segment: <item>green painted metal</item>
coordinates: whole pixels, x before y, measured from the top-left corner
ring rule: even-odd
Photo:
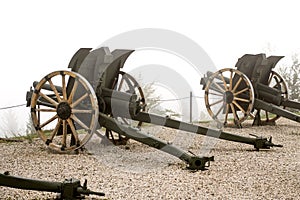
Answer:
[[[257,110],[253,125],[275,124],[275,120],[269,123],[267,121],[263,123],[260,114],[260,110],[275,114],[278,116],[284,117],[293,121],[300,122],[300,115],[291,112],[286,108],[291,108],[300,110],[300,102],[293,101],[286,98],[287,91],[282,92],[280,84],[285,80],[277,80],[279,84],[273,87],[268,86],[271,78],[271,74],[276,72],[272,71],[272,70],[276,65],[284,56],[272,56],[266,57],[266,54],[258,54],[254,55],[250,54],[246,54],[239,58],[235,66],[237,69],[248,77],[253,87],[255,95],[254,104],[254,109]],[[202,84],[204,89],[209,78],[214,72],[207,72],[205,76],[201,79],[200,84]],[[213,90],[218,91],[218,87],[211,87]],[[224,80],[229,84],[229,78],[228,80],[225,76]],[[236,83],[234,77],[233,78],[233,85],[237,84]],[[247,99],[248,96],[240,96],[243,98]],[[242,86],[241,89],[245,87]]]
[[[70,68],[85,77],[95,90],[99,104],[99,115],[98,120],[100,126],[105,128],[107,133],[113,131],[128,139],[132,139],[153,147],[177,157],[187,163],[189,169],[204,170],[210,165],[210,161],[214,161],[214,157],[197,156],[190,152],[187,152],[176,146],[151,135],[143,133],[141,130],[133,128],[116,120],[117,117],[132,119],[141,122],[145,122],[190,132],[220,139],[252,145],[257,149],[268,149],[271,147],[282,147],[282,145],[276,145],[272,143],[271,139],[260,137],[246,137],[234,134],[227,133],[220,130],[208,128],[197,125],[176,120],[166,117],[151,114],[143,111],[142,99],[137,98],[137,94],[118,91],[115,90],[115,85],[118,80],[118,76],[126,60],[134,50],[122,50],[118,49],[111,52],[106,46],[98,49],[87,52],[91,49],[80,49],[72,58],[69,65]],[[72,79],[68,84],[68,88],[72,88],[73,84]],[[42,99],[40,104],[47,105]],[[49,86],[45,85],[45,89],[51,89]],[[60,92],[59,88],[56,89]]]
[[[20,177],[10,175],[8,174],[10,173],[6,172],[4,174],[0,173],[0,186],[10,187],[19,189],[28,190],[42,191],[49,192],[59,193],[59,199],[70,200],[76,199],[80,199],[84,198],[85,195],[92,195],[105,196],[105,194],[101,192],[96,192],[92,191],[87,188],[87,181],[85,181],[83,186],[81,186],[80,181],[76,179],[70,178],[72,179],[67,179],[62,182],[54,182],[50,181],[38,180],[31,179]]]

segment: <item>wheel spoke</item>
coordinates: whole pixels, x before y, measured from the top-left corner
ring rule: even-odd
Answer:
[[[50,85],[51,88],[55,94],[56,97],[58,102],[61,102],[61,98],[59,93],[58,92],[51,79],[48,80],[48,81]]]
[[[72,113],[71,117],[74,121],[78,123],[80,126],[86,130],[89,130],[89,127],[88,127],[79,119],[74,115]]]
[[[39,128],[42,128],[47,125],[59,117],[58,116],[57,114],[55,115],[48,120],[42,124],[41,124]]]
[[[80,140],[79,142],[78,134],[74,125],[71,119],[67,119],[67,121],[71,129],[72,133],[73,137],[74,136],[76,143],[76,145],[79,144]]]
[[[235,101],[231,102],[244,113],[246,113],[244,109]]]
[[[255,118],[255,114],[253,113],[249,113],[249,115],[253,120]]]
[[[275,82],[276,82],[274,86],[272,87],[280,90],[281,90],[281,86],[282,80],[279,80],[279,78],[275,76],[274,75]]]
[[[125,75],[125,80],[127,84],[129,89],[129,93],[134,94],[135,92],[135,84],[132,84],[129,79],[125,74],[124,77]]]
[[[231,103],[230,105],[232,112],[234,116],[235,121],[238,121],[239,120],[235,109],[234,106],[235,105]]]
[[[68,98],[68,103],[71,104],[73,100],[75,92],[76,92],[78,85],[78,81],[75,79],[72,90]]]
[[[273,77],[274,77],[274,73],[272,73],[268,81],[268,85],[270,85],[271,82]]]
[[[120,85],[119,83],[117,90],[120,91],[124,82],[124,75],[123,75],[120,81]]]
[[[61,126],[62,122],[61,118],[60,120],[59,118],[58,121],[56,125],[51,134],[51,136],[50,140],[52,141],[56,135],[60,126]]]
[[[236,92],[235,91],[238,87],[240,84],[242,80],[242,77],[240,77],[238,81],[232,90],[232,92]]]
[[[93,110],[82,110],[76,109],[72,109],[72,113],[74,114],[77,113],[81,113],[90,114],[94,112]]]
[[[223,102],[223,99],[219,100],[209,105],[210,106],[214,106],[215,105]]]
[[[223,97],[223,94],[218,94],[211,92],[209,92],[209,94],[217,96]]]
[[[41,112],[56,112],[56,109],[38,109],[40,108],[36,109],[36,111]]]
[[[240,94],[249,90],[249,88],[248,87],[244,88],[244,89],[239,91],[235,93],[234,92],[234,96],[236,96]]]
[[[232,89],[233,83],[233,73],[234,72],[230,71],[230,80],[229,91],[233,90]]]
[[[70,108],[75,108],[78,104],[86,98],[88,97],[88,94],[86,93],[78,99],[70,105],[72,107]]]
[[[40,124],[41,112],[37,112],[36,115],[37,119],[37,123]],[[40,105],[38,105],[38,109],[40,109]]]
[[[49,97],[41,92],[39,92],[39,95],[49,102],[50,103],[54,105],[56,107],[58,104],[58,102],[57,102],[53,99]]]
[[[217,117],[220,113],[223,108],[224,110],[224,104],[223,107],[222,105],[216,113],[215,116]]]
[[[67,132],[67,127],[66,120],[62,120],[63,128],[62,144],[62,147],[66,147]]]
[[[229,111],[229,104],[226,104],[226,107],[225,118],[224,122],[227,123]]]
[[[217,88],[211,85],[209,86],[209,90],[213,90],[211,91],[217,92],[221,94],[223,97],[224,91],[221,91]],[[211,93],[210,91],[208,92]]]
[[[65,74],[60,75],[62,76],[62,86],[63,100],[66,101],[67,101],[67,96],[66,87]]]
[[[212,80],[212,84],[214,84],[218,89],[224,93],[225,92],[224,88],[223,88],[218,84],[213,81]]]
[[[234,97],[234,100],[238,101],[247,102],[245,103],[250,103],[250,100],[249,99],[245,99],[236,97]]]
[[[220,75],[223,82],[224,87],[227,92],[228,90],[227,84],[224,77],[222,73]]]

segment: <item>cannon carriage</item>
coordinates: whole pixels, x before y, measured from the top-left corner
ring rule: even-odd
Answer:
[[[77,150],[83,147],[91,137],[94,132],[102,137],[97,129],[101,128],[105,130],[105,135],[116,144],[121,143],[126,143],[127,139],[132,139],[170,154],[177,157],[187,163],[189,169],[204,170],[209,166],[209,162],[214,160],[214,157],[198,156],[151,135],[144,133],[141,129],[141,123],[149,123],[221,139],[253,145],[255,149],[268,149],[275,146],[282,147],[282,145],[277,145],[273,144],[271,138],[261,137],[247,137],[229,133],[216,129],[207,128],[197,125],[176,120],[166,116],[161,116],[146,112],[146,101],[142,89],[136,80],[131,76],[121,70],[126,60],[134,50],[117,49],[111,52],[107,47],[103,47],[93,50],[89,48],[82,48],[77,51],[72,58],[68,67],[72,70],[63,70],[50,73],[43,78],[38,82],[33,83],[34,88],[27,92],[27,105],[30,106],[33,124],[40,137],[49,148],[59,152],[67,152]],[[133,127],[129,121],[135,121],[135,127]]]
[[[300,103],[288,99],[288,90],[287,85],[282,77],[277,72],[273,70],[283,56],[270,56],[268,57],[264,54],[251,55],[253,54],[246,54],[239,58],[234,68],[227,68],[221,69],[216,72],[207,72],[205,76],[201,79],[201,83],[205,92],[205,104],[209,114],[214,120],[218,122],[220,126],[233,126],[241,127],[243,122],[248,118],[253,118],[253,125],[273,125],[281,116],[300,123],[300,116],[291,112],[286,108],[300,109]]]

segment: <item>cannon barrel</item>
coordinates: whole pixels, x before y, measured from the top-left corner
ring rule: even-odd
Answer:
[[[72,179],[66,179],[65,181],[61,182],[54,182],[41,180],[37,180],[20,177],[15,176],[11,176],[8,172],[3,173],[5,174],[0,173],[0,186],[10,187],[19,189],[28,190],[42,191],[49,192],[60,193],[60,198],[63,199],[80,199],[83,197],[80,195],[89,195],[91,194],[101,196],[105,196],[105,194],[100,192],[94,192],[88,189],[87,188],[87,184],[86,180],[83,186],[80,185],[80,181],[76,179],[70,178]]]
[[[282,104],[283,100],[282,94],[280,90],[276,89],[260,83],[257,83],[255,89],[256,87],[256,89],[258,96],[259,99],[262,99],[267,102],[272,103],[279,106],[280,105]]]
[[[106,109],[105,113],[111,113],[111,112],[115,115],[122,115],[127,118],[131,118],[131,116],[135,115],[138,111],[140,109],[138,105],[139,105],[139,101],[136,94],[134,94],[118,91],[106,88],[102,88],[101,94],[101,98],[103,98],[105,105]]]

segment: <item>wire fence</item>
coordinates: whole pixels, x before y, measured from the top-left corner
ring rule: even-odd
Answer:
[[[0,119],[1,117],[0,124],[0,138],[9,138],[18,136],[22,136],[26,135],[26,127],[28,122],[29,116],[29,111],[25,111],[26,107],[26,103],[22,103],[24,104],[18,104],[0,107]]]
[[[180,101],[181,100],[194,98],[199,99],[204,99],[204,97],[196,96],[189,96],[180,98],[168,99],[154,99],[155,101],[160,102],[175,101]],[[210,99],[221,99],[219,98],[214,98],[210,97]],[[149,99],[151,99],[150,97]]]
[[[176,101],[178,101],[186,99],[190,99],[191,97],[193,98],[204,99],[204,97],[196,96],[188,96],[186,97],[179,98],[169,99],[155,99],[155,101],[160,102]],[[13,108],[25,106],[26,104],[25,102],[24,104],[20,104],[9,106],[4,107],[0,107],[0,110],[5,110]],[[151,99],[150,97],[149,99]]]
[[[24,107],[28,104],[26,103],[21,103],[23,104],[18,104],[0,107],[0,111],[9,111],[7,112],[0,112],[0,114],[2,117],[2,121],[0,125],[0,138],[2,137],[6,137],[5,133],[3,132],[8,131],[12,132],[12,131],[12,127],[16,129],[18,128],[16,127],[26,127],[26,123],[24,122],[21,123],[20,120],[16,120],[19,118],[22,119],[26,117],[23,111],[21,112],[18,111],[14,112],[10,112],[10,109],[12,109]],[[193,108],[192,104],[194,103],[194,99],[204,99],[204,97],[199,96],[195,96],[191,94],[192,95],[179,98],[161,99],[153,98],[153,100],[158,102],[159,103],[165,103],[178,101],[177,102],[184,100],[190,100],[189,113],[190,122],[192,122],[193,116]],[[11,123],[14,125],[11,125],[10,121],[14,121]],[[151,99],[152,98],[147,99],[150,101]],[[17,132],[18,131],[13,131],[13,132]]]
[[[19,104],[17,105],[9,106],[5,107],[1,107],[0,110],[4,110],[13,108],[25,106],[27,104]]]

